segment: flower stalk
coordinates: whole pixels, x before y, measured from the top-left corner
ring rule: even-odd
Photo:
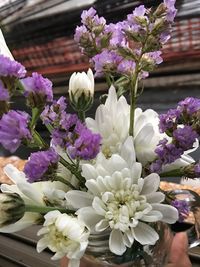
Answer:
[[[27,212],[33,212],[43,214],[45,214],[51,211],[58,210],[62,213],[73,214],[76,212],[73,210],[71,210],[59,207],[43,206],[31,205],[27,205],[26,203],[25,210]]]

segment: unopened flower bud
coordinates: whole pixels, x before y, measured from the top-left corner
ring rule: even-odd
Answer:
[[[160,17],[164,15],[166,13],[167,9],[166,5],[163,3],[161,3],[157,8],[153,14],[155,17]]]
[[[88,110],[91,106],[93,102],[94,90],[94,78],[93,73],[91,69],[89,69],[87,73],[87,75],[85,72],[79,73],[73,73],[69,81],[69,93],[70,101],[73,107],[76,111],[84,111]]]
[[[14,193],[0,193],[0,227],[14,223],[21,219],[24,215],[25,211],[25,204],[23,200],[18,194]]]
[[[135,16],[134,19],[140,26],[145,27],[147,26],[147,18],[144,16]]]
[[[14,59],[6,43],[2,32],[0,28],[0,54],[4,55],[4,56],[8,57],[12,60]]]

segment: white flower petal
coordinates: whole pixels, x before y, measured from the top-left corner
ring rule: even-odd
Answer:
[[[135,238],[139,243],[143,245],[147,245],[147,244],[151,245],[155,244],[158,239],[159,239],[159,235],[157,233],[153,228],[146,224],[145,223],[139,222],[139,223],[133,230],[133,234]]]
[[[106,230],[109,226],[109,225],[108,221],[104,219],[105,220],[101,220],[98,224],[97,222],[95,229],[98,233],[99,232]]]
[[[164,201],[165,197],[165,195],[161,192],[156,192],[146,195],[147,201],[149,203],[159,203]]]
[[[24,229],[32,225],[37,223],[37,222],[41,216],[37,213],[33,213],[27,212],[20,220],[13,224],[11,224],[4,226],[0,228],[0,232],[5,233],[12,233],[23,230]]]
[[[86,181],[90,179],[95,179],[98,175],[98,174],[95,168],[90,164],[83,164],[82,167],[82,174],[84,178],[85,176]]]
[[[65,195],[66,200],[68,201],[70,205],[72,205],[73,208],[77,209],[88,206],[91,206],[93,200],[93,196],[90,194],[86,192],[75,190],[70,190],[72,191],[68,191]]]
[[[123,237],[122,233],[118,230],[112,230],[111,235],[110,233],[109,244],[110,251],[117,255],[121,255],[126,251],[126,247],[123,242]]]
[[[79,267],[80,265],[80,260],[74,259],[69,259],[68,263],[68,267]]]
[[[148,214],[144,214],[141,219],[142,221],[149,222],[155,222],[161,220],[163,216],[162,213],[156,210],[152,210],[154,211],[150,211]]]
[[[98,215],[92,207],[87,207],[79,209],[76,213],[78,215],[78,219],[84,222],[87,227],[92,231],[93,231],[95,230],[95,226],[98,222],[102,220],[103,218],[102,216]]]
[[[145,177],[144,180],[144,184],[142,189],[141,194],[146,195],[157,191],[160,184],[160,179],[159,175],[155,173],[151,173],[151,174]]]
[[[125,141],[123,145],[122,144],[121,152],[120,154],[123,159],[127,162],[129,167],[131,167],[136,161],[135,151],[134,146],[134,141],[132,136],[129,136]]]
[[[163,204],[152,204],[153,209],[154,209],[161,212],[163,216],[162,220],[161,221],[171,224],[176,222],[178,219],[178,213],[177,209],[169,205]]]
[[[104,216],[106,212],[106,207],[102,200],[98,197],[94,197],[94,199],[92,203],[92,206],[95,210],[97,214]]]

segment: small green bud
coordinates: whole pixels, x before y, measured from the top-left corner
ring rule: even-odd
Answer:
[[[148,22],[147,23],[147,18],[144,16],[135,16],[134,19],[140,26],[145,27],[147,26]]]
[[[0,227],[14,223],[21,219],[24,215],[25,211],[25,204],[22,198],[16,193],[0,193]]]
[[[166,5],[163,3],[161,3],[157,8],[153,14],[153,16],[157,18],[162,16],[166,13],[167,9]]]
[[[0,120],[2,118],[3,114],[8,112],[9,110],[9,103],[5,101],[0,101]]]

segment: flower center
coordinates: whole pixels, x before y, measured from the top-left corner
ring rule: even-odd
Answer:
[[[144,195],[140,195],[138,191],[137,185],[133,185],[128,189],[123,189],[116,191],[113,190],[108,200],[104,203],[106,206],[106,212],[105,217],[109,222],[111,229],[118,229],[123,232],[127,231],[130,227],[134,227],[137,225],[140,218],[151,209],[150,205],[147,203],[146,198]]]

